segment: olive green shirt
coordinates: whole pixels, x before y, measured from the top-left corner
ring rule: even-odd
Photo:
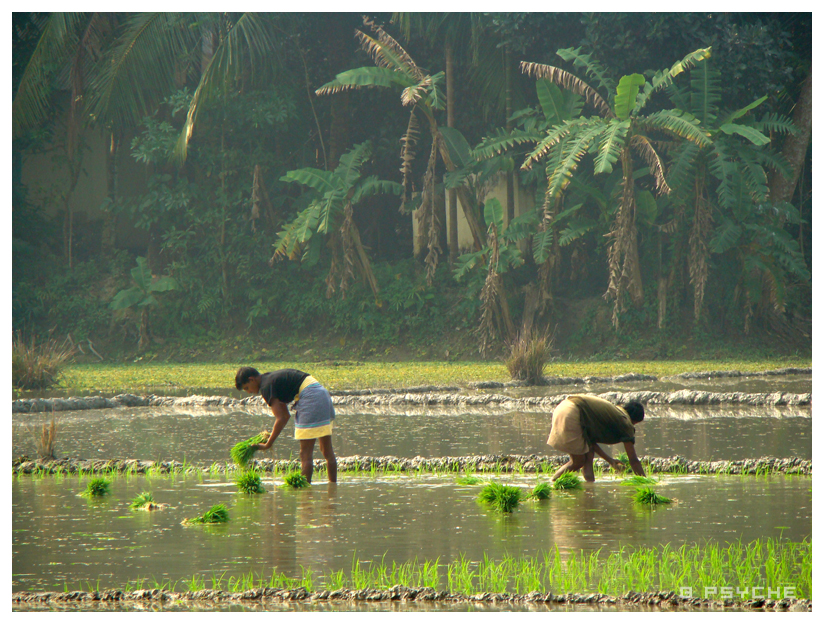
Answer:
[[[625,410],[604,399],[589,395],[571,395],[566,398],[573,402],[579,409],[581,425],[584,438],[590,444],[616,444],[622,442],[630,442],[635,444],[635,428]]]

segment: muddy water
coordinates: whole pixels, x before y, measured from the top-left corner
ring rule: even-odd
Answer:
[[[541,412],[507,412],[500,409],[473,410],[442,407],[416,408],[387,407],[367,413],[357,408],[338,408],[333,440],[338,456],[361,455],[411,457],[418,455],[427,457],[490,454],[528,454],[553,455],[557,452],[546,445],[552,415]],[[253,413],[214,408],[121,408],[58,413],[57,455],[61,457],[170,460],[206,463],[228,460],[228,451],[235,442],[272,426],[273,418],[261,410]],[[810,407],[720,406],[669,406],[648,405],[646,420],[637,429],[637,449],[642,455],[663,456],[679,455],[692,460],[734,460],[766,456],[812,458],[812,420]],[[14,414],[12,432],[12,456],[35,455],[33,428],[51,419],[49,414]],[[291,420],[268,456],[283,459],[298,453]]]
[[[12,480],[12,591],[76,589],[87,581],[104,588],[119,587],[136,578],[179,580],[197,575],[263,573],[268,577],[273,567],[287,575],[301,577],[301,565],[319,572],[342,569],[349,574],[355,557],[363,563],[439,559],[443,565],[463,555],[470,559],[534,556],[558,547],[562,553],[602,548],[611,551],[622,545],[644,546],[713,540],[721,542],[783,536],[794,541],[812,535],[812,479],[800,477],[664,477],[656,491],[679,500],[677,504],[652,510],[631,503],[628,488],[606,477],[576,494],[556,494],[549,501],[522,504],[511,516],[491,512],[475,502],[480,486],[459,487],[452,476],[370,478],[341,475],[338,486],[318,483],[303,492],[280,489],[281,480],[265,480],[266,493],[259,496],[240,495],[226,479],[125,477],[115,477],[110,495],[98,503],[76,495],[85,485],[85,479],[19,477]],[[180,520],[200,513],[217,503],[227,503],[232,521],[220,526],[181,526]],[[144,489],[174,508],[152,512],[129,511],[128,502]],[[528,489],[536,482],[532,477],[500,478]]]

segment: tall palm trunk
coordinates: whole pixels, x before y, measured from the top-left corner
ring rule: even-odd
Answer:
[[[511,120],[512,112],[512,94],[513,90],[512,81],[512,73],[511,68],[512,60],[509,46],[505,46],[505,119],[506,129],[509,134],[513,130],[513,125]],[[514,217],[514,196],[515,192],[514,185],[514,174],[511,170],[506,173],[506,206],[507,224],[511,223]]]
[[[446,62],[446,70],[447,126],[451,128],[455,127],[455,100],[454,77],[454,57],[452,44],[448,38],[445,46]],[[447,222],[449,223],[448,244],[450,265],[454,264],[457,258],[458,254],[457,209],[457,193],[455,189],[448,190],[448,215]]]
[[[772,203],[791,202],[805,160],[812,130],[812,74],[810,68],[808,75],[803,83],[800,95],[795,106],[793,121],[794,125],[801,131],[797,134],[789,134],[785,139],[782,150],[782,154],[790,164],[792,174],[790,178],[786,179],[778,172],[773,173],[770,183],[770,194]]]

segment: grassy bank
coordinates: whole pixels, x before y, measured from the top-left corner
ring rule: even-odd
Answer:
[[[348,361],[336,362],[260,361],[251,362],[174,363],[142,362],[123,364],[74,364],[66,367],[57,391],[116,393],[126,392],[162,394],[171,391],[196,391],[210,389],[234,389],[234,373],[240,365],[249,364],[263,372],[286,367],[294,367],[307,371],[331,389],[398,388],[420,385],[448,385],[484,381],[508,381],[510,377],[503,363],[491,362],[358,362]],[[730,360],[570,361],[554,361],[547,365],[544,373],[546,377],[563,376],[582,377],[590,375],[601,376],[614,376],[633,372],[661,377],[694,371],[731,370],[755,372],[787,367],[811,367],[811,360],[802,358],[786,359]]]

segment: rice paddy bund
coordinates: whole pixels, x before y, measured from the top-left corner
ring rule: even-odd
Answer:
[[[192,411],[191,415],[152,409],[78,411],[61,419],[56,432],[58,452],[71,454],[75,444],[104,449],[109,429],[118,441],[168,441],[179,454],[192,446],[179,435],[191,428],[202,448],[192,447],[192,460],[73,461],[44,468],[18,461],[12,478],[13,609],[30,609],[26,593],[51,593],[50,599],[31,600],[58,610],[69,595],[85,610],[90,604],[83,597],[117,596],[168,597],[184,606],[196,597],[275,597],[287,602],[344,601],[426,598],[444,605],[452,601],[489,601],[484,609],[505,609],[515,599],[549,605],[550,597],[568,597],[568,606],[616,600],[648,592],[658,603],[678,600],[679,609],[705,609],[688,597],[708,596],[722,608],[728,600],[719,589],[746,589],[733,607],[795,609],[793,601],[812,597],[812,477],[809,436],[798,457],[769,457],[752,446],[748,459],[719,470],[707,459],[724,460],[725,443],[768,419],[776,435],[795,436],[810,430],[810,412],[759,416],[760,407],[738,414],[715,415],[715,405],[650,418],[640,427],[638,448],[648,477],[613,471],[599,461],[591,484],[570,472],[551,480],[563,459],[536,455],[445,456],[444,451],[473,450],[473,445],[525,447],[534,436],[545,439],[550,414],[497,415],[512,437],[502,438],[484,429],[485,415],[442,413],[437,405],[409,414],[390,406],[367,413],[340,411],[334,436],[339,453],[338,484],[329,484],[317,449],[312,485],[301,475],[290,424],[269,451],[254,453],[250,447],[267,439],[267,432],[244,439],[272,423],[264,411]],[[665,443],[686,430],[679,424],[696,422],[704,465],[689,454],[667,458],[645,456],[648,432],[656,431]],[[398,378],[388,364],[383,387],[415,383],[455,383],[463,365],[457,364],[450,380],[434,379],[424,367],[400,366]],[[323,370],[345,387],[376,386],[371,365],[351,364]],[[379,423],[406,437],[398,446],[415,452],[393,457],[374,434],[352,435],[359,426],[372,433]],[[447,421],[455,437],[450,449],[432,437]],[[496,379],[492,370],[466,370],[462,380]],[[594,374],[594,367],[583,363],[581,371],[565,368],[565,375]],[[776,602],[778,588],[791,593],[790,602]],[[44,417],[13,416],[24,426]],[[208,374],[193,385],[203,389],[213,382]],[[628,370],[607,366],[600,374],[614,375]],[[758,603],[768,587],[774,599]],[[178,384],[188,384],[186,376],[175,375]],[[695,370],[710,370],[709,363],[699,363]],[[377,447],[359,455],[369,442]],[[673,371],[690,371],[682,362]]]

